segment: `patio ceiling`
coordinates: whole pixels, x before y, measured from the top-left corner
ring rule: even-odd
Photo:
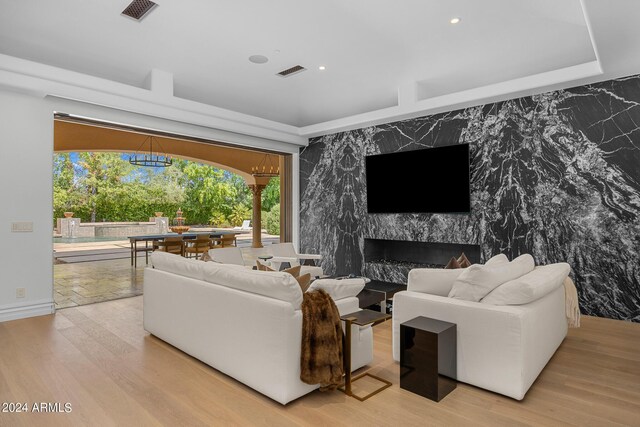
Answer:
[[[223,169],[242,176],[248,185],[255,184],[267,184],[270,178],[251,176],[251,168],[258,165],[264,159],[265,153],[251,150],[177,138],[154,135],[154,141],[159,141],[163,151],[174,157],[195,161]],[[135,152],[149,134],[145,133],[100,126],[57,119],[54,122],[54,152],[86,152],[99,151],[106,152]],[[279,161],[282,156],[275,154],[271,154],[275,158]]]

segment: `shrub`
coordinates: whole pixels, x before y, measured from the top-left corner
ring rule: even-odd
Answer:
[[[267,233],[273,235],[280,235],[280,204],[275,204],[269,212],[264,213],[264,222]]]
[[[224,227],[227,222],[225,215],[222,213],[217,211],[213,211],[209,220],[209,222],[211,226],[216,227]]]
[[[240,226],[245,219],[251,219],[251,210],[246,205],[240,204],[233,207],[231,213],[228,218],[229,222],[234,226]]]

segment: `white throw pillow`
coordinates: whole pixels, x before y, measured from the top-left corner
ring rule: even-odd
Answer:
[[[206,263],[198,260],[185,258],[179,255],[165,252],[163,251],[154,251],[151,255],[151,262],[154,268],[171,273],[199,280],[203,280],[203,272],[202,268]]]
[[[566,263],[558,263],[543,266],[539,266],[529,273],[518,278],[504,283],[496,288],[482,299],[480,302],[485,304],[500,305],[518,305],[527,304],[541,298],[561,286],[568,275],[571,267]]]
[[[506,255],[502,254],[499,254],[494,256],[485,262],[485,265],[494,265],[502,263],[506,263],[510,262]]]
[[[292,303],[294,309],[299,309],[302,302],[302,292],[298,283],[291,274],[283,272],[271,272],[252,270],[248,270],[242,266],[230,264],[204,263],[200,263],[204,265],[203,270],[204,280],[211,283],[265,296]]]
[[[322,289],[330,295],[334,301],[345,298],[357,296],[365,286],[365,282],[363,278],[355,278],[351,279],[344,279],[340,280],[332,279],[318,279],[312,282],[310,287],[306,291],[310,292],[317,289]]]
[[[534,269],[535,265],[532,255],[525,254],[520,256],[508,263],[502,262],[490,265],[483,265],[475,264],[469,267],[456,279],[448,296],[452,298],[478,302],[490,292],[500,285],[508,281],[513,280],[526,274]]]

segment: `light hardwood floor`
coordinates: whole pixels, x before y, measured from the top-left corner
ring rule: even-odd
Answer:
[[[463,383],[441,402],[436,403],[400,389],[398,385],[398,366],[391,358],[391,323],[375,326],[375,357],[371,371],[395,383],[392,387],[362,403],[339,392],[322,393],[316,391],[284,407],[146,333],[142,327],[142,296],[57,311],[56,315],[0,323],[0,402],[27,402],[31,408],[35,402],[72,403],[71,413],[0,413],[0,426],[111,425],[118,426],[177,425],[339,425],[360,426],[466,425],[507,426],[530,425],[640,425],[640,324],[588,317],[584,317],[582,329],[573,330],[523,400],[519,402]]]

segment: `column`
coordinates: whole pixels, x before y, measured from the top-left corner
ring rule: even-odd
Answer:
[[[261,237],[261,196],[263,189],[267,186],[258,184],[250,184],[249,187],[252,193],[253,197],[252,227],[252,248],[262,248]]]
[[[63,238],[74,238],[79,236],[79,229],[81,221],[80,218],[67,217],[63,218],[57,218],[57,230]]]
[[[293,183],[292,176],[292,155],[280,155],[280,224],[280,242],[293,242],[293,230],[292,225],[293,221],[292,206],[292,187]]]

